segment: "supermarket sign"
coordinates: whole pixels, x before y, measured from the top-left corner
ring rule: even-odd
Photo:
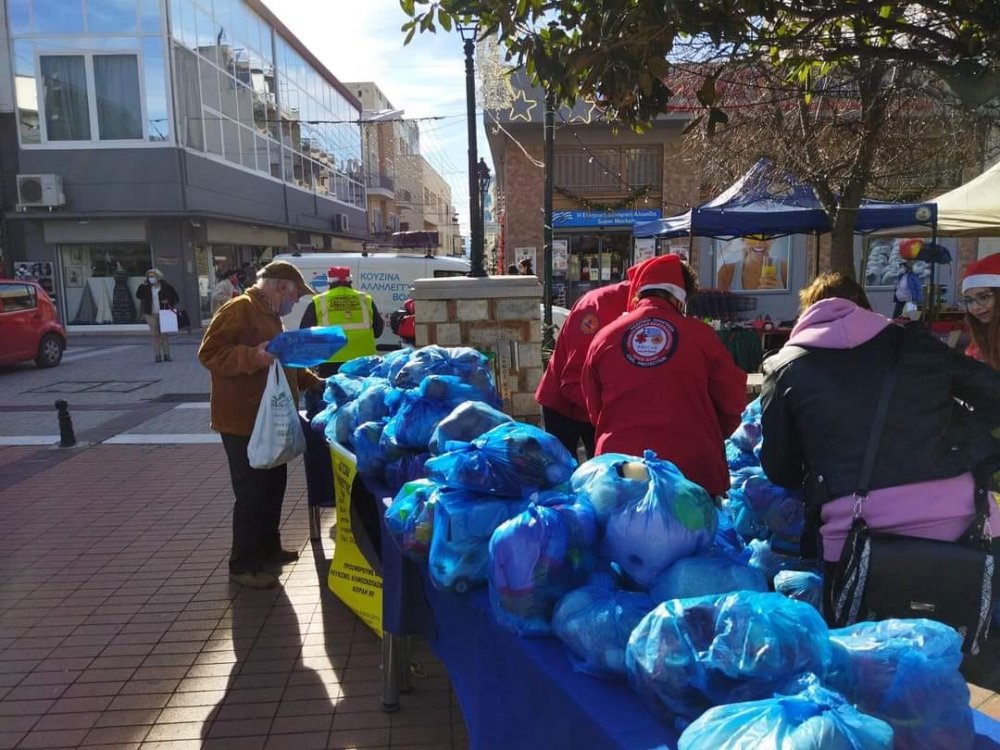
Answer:
[[[553,216],[553,228],[588,227],[632,227],[635,223],[652,221],[662,217],[662,211],[658,209],[625,209],[610,211],[554,211]]]

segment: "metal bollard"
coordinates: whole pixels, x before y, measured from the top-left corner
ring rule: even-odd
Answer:
[[[319,541],[321,538],[322,529],[321,524],[321,508],[318,506],[309,506],[309,517],[310,541]]]
[[[381,668],[382,672],[382,708],[384,712],[391,713],[399,710],[400,678],[399,642],[397,636],[383,631]]]
[[[59,447],[67,448],[75,446],[77,442],[75,435],[71,417],[68,410],[68,403],[64,400],[59,399],[55,403],[55,408],[57,409],[60,434],[60,438]]]

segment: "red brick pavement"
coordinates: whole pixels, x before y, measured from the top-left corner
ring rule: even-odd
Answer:
[[[323,586],[330,551],[309,547],[304,477],[298,462],[291,466],[283,529],[284,546],[302,550],[302,560],[284,570],[281,588],[266,592],[243,590],[228,582],[226,562],[230,538],[231,495],[225,460],[220,445],[196,446],[96,446],[56,463],[32,448],[0,448],[0,467],[24,467],[24,477],[0,494],[0,748],[82,747],[149,748],[373,748],[461,749],[467,747],[465,728],[442,667],[423,649],[427,678],[419,679],[398,715],[380,711],[379,640]]]

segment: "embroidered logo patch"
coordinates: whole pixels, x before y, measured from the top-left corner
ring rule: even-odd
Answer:
[[[670,359],[676,350],[678,337],[675,327],[668,321],[655,318],[647,318],[634,323],[627,328],[622,339],[622,350],[627,361],[636,367],[654,367],[662,364]]]
[[[586,335],[592,335],[597,332],[599,325],[599,319],[596,313],[587,313],[582,318],[580,324],[580,332]]]

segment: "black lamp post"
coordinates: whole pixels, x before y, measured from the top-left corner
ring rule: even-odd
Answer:
[[[478,32],[478,24],[457,26],[464,43],[467,107],[469,200],[471,240],[470,253],[470,277],[485,277],[483,217],[480,207],[480,181],[477,163],[477,150],[474,58],[476,36]]]
[[[479,192],[479,200],[478,204],[479,216],[479,228],[480,232],[479,243],[481,250],[480,260],[484,265],[485,259],[485,212],[486,198],[491,180],[491,172],[488,166],[482,158],[480,158],[477,167],[477,176]],[[485,270],[481,275],[486,275]]]

